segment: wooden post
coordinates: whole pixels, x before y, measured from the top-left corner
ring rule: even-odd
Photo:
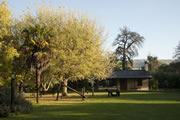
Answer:
[[[12,78],[11,81],[11,107],[10,105],[11,112],[14,112],[14,93],[15,95],[14,88],[14,78]]]
[[[85,88],[83,86],[82,91],[82,101],[86,100],[84,99],[85,97],[84,98],[85,94],[84,96],[85,92]]]
[[[92,81],[91,84],[92,96],[94,96],[94,81]]]
[[[94,87],[92,87],[92,96],[94,96]]]
[[[16,75],[14,71],[11,76],[11,99],[10,108],[11,112],[14,112],[15,111],[14,107],[15,97],[15,81]]]
[[[59,96],[61,85],[61,83],[59,83],[57,89],[57,95],[56,100],[59,100]]]

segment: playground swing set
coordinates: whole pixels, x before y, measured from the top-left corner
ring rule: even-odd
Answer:
[[[62,87],[66,87],[76,93],[82,97],[82,101],[86,100],[84,99],[88,97],[85,96],[85,88],[82,88],[82,93],[64,84],[62,84]],[[62,96],[61,97],[62,99]]]
[[[62,84],[62,87],[66,87],[76,93],[82,97],[82,101],[86,100],[84,99],[88,97],[85,96],[85,88],[82,88],[82,92],[80,92],[64,84]],[[117,89],[116,91],[112,91],[108,89],[105,90],[108,92],[108,96],[120,96],[120,91]],[[94,88],[92,88],[92,96],[94,96]],[[64,96],[61,96],[61,100],[62,98]],[[114,92],[115,92],[115,93],[114,94]]]

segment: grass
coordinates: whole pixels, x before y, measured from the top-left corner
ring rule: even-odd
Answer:
[[[180,119],[180,92],[123,92],[120,97],[108,97],[106,93],[96,93],[94,97],[88,95],[88,97],[85,101],[81,101],[81,98],[75,94],[70,94],[69,97],[63,99],[55,102],[55,96],[49,95],[43,96],[40,100],[40,104],[35,104],[35,98],[26,98],[32,102],[35,108],[31,114],[27,114],[13,115],[8,118],[4,118],[1,120],[144,120],[142,119],[149,120],[176,120]]]

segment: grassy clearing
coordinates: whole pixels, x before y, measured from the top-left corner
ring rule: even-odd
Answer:
[[[120,97],[108,97],[106,93],[98,93],[93,97],[89,95],[86,101],[81,101],[81,98],[75,94],[70,94],[69,97],[55,102],[55,96],[49,95],[43,96],[40,100],[40,104],[35,104],[35,98],[26,98],[33,102],[34,108],[33,113],[29,114],[14,115],[8,118],[8,120],[56,120],[93,120],[143,120],[141,119],[150,120],[176,120],[180,119],[180,92],[123,92]],[[7,120],[7,119],[2,119],[3,120]]]

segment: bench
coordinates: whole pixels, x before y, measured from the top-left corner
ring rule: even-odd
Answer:
[[[114,91],[107,89],[105,90],[108,92],[108,96],[120,96],[120,91],[118,90]],[[116,93],[113,93],[114,92]]]

